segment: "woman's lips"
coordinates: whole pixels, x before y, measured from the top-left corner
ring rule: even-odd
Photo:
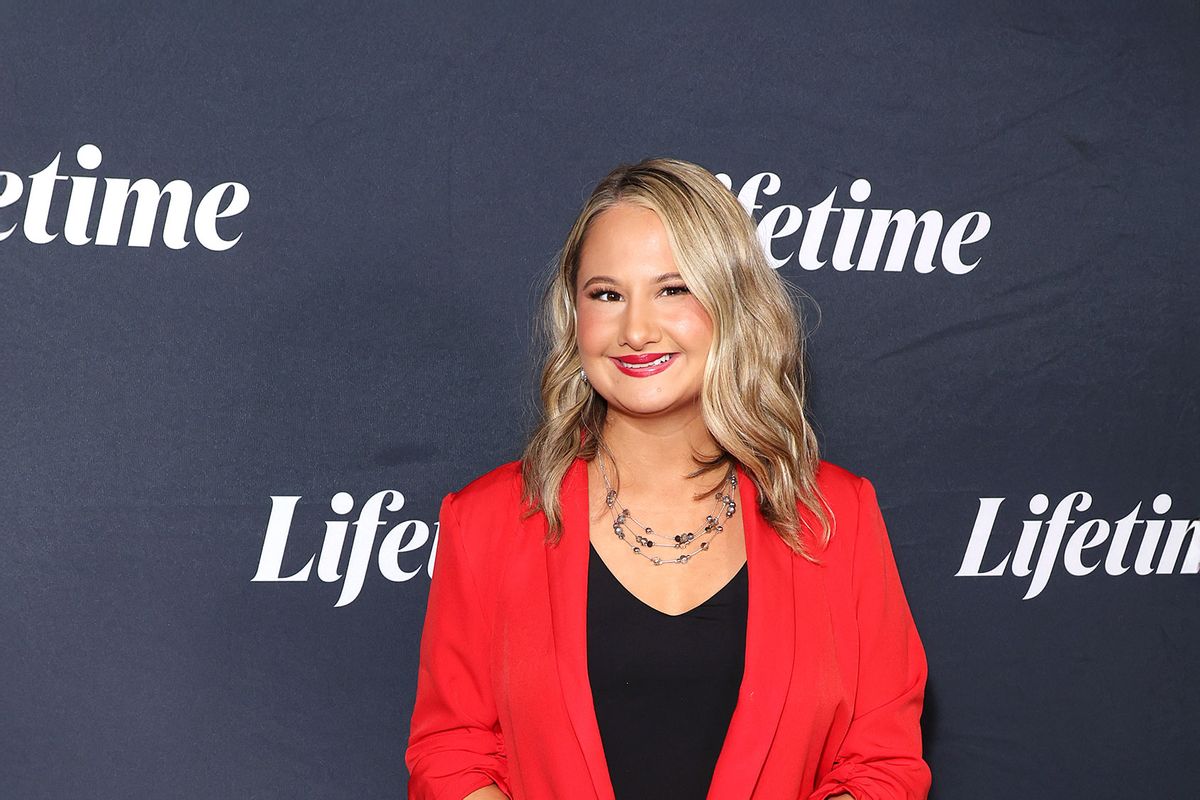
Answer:
[[[625,374],[635,377],[645,377],[659,373],[668,368],[674,361],[678,354],[674,353],[663,354],[658,353],[624,357],[624,361],[619,358],[610,358],[619,370]],[[645,366],[631,366],[639,363],[649,365]]]

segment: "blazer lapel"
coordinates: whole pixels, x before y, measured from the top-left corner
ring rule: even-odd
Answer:
[[[707,798],[750,798],[775,735],[792,675],[795,653],[795,617],[793,552],[767,523],[759,511],[755,486],[739,464],[737,468],[739,483],[739,509],[742,513],[747,555],[748,579],[748,613],[744,672],[736,706],[714,772]]]
[[[791,551],[763,519],[757,507],[756,487],[738,464],[738,509],[742,513],[746,544],[749,588],[745,664],[737,702],[714,773],[708,798],[750,798],[777,728],[792,674],[795,646],[795,610]],[[587,516],[587,463],[577,457],[564,478],[561,495],[564,524],[563,535],[557,547],[545,547],[555,655],[566,707],[599,800],[615,800],[587,674],[586,621],[589,528]]]
[[[587,673],[586,638],[586,615],[590,533],[587,516],[587,462],[577,457],[564,477],[560,496],[564,523],[562,537],[556,547],[545,547],[546,552],[555,656],[567,711],[582,751],[599,800],[615,800],[606,762]]]

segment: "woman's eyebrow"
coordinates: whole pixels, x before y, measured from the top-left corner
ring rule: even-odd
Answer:
[[[619,283],[616,279],[610,276],[601,275],[594,276],[587,281],[582,288],[586,288],[594,283]],[[675,272],[661,274],[655,277],[652,282],[655,283],[660,283],[681,278],[680,274]]]

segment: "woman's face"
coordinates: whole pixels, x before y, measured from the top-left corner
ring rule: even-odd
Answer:
[[[703,384],[704,369],[712,339],[712,319],[680,278],[664,225],[653,210],[627,203],[618,203],[593,219],[580,254],[576,294],[578,350],[590,383],[609,404],[609,410],[639,417],[661,415],[680,410],[693,412]]]

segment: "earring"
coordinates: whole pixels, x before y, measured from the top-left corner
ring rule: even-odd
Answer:
[[[585,371],[581,368],[579,372],[581,380],[585,383],[589,382]]]

